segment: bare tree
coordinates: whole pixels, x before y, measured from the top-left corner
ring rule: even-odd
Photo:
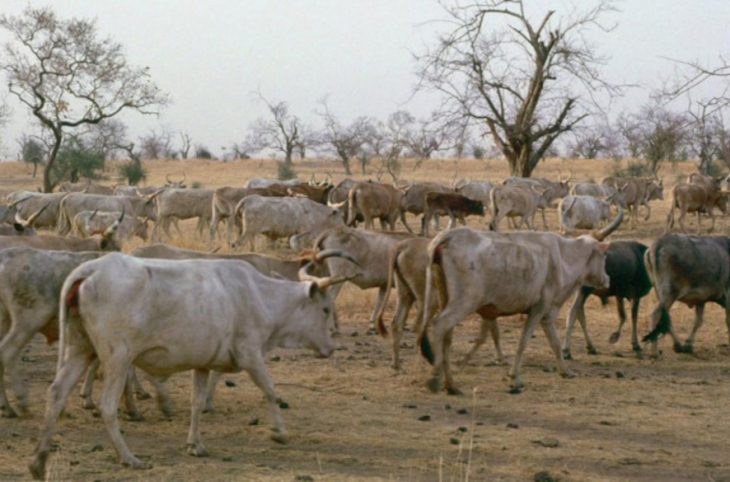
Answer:
[[[289,108],[287,102],[271,102],[259,93],[258,97],[267,107],[271,115],[271,119],[260,118],[253,122],[245,143],[255,150],[271,149],[284,154],[284,164],[291,169],[293,154],[302,141],[302,124],[299,118],[289,112]]]
[[[346,175],[352,175],[350,161],[362,153],[372,127],[371,120],[366,117],[358,117],[348,126],[344,126],[332,113],[329,109],[325,98],[320,102],[321,108],[317,113],[322,119],[324,123],[324,129],[321,135],[321,145],[328,151],[336,155],[344,167]]]
[[[430,158],[437,151],[441,150],[448,141],[451,134],[451,130],[450,126],[440,125],[434,117],[430,119],[423,119],[413,123],[406,131],[406,135],[405,143],[408,149],[410,155],[417,159],[416,165],[419,166],[422,161]]]
[[[186,132],[181,131],[179,134],[181,143],[181,147],[179,152],[181,159],[188,159],[192,145],[192,140],[190,135]]]
[[[408,146],[408,142],[410,135],[410,130],[415,121],[413,115],[402,109],[391,114],[388,118],[383,131],[383,140],[384,147],[382,151],[381,159],[382,163],[380,171],[381,175],[383,171],[387,171],[395,182],[397,181],[401,167],[400,161]]]
[[[600,79],[597,67],[604,62],[582,36],[591,27],[609,30],[601,21],[605,14],[614,10],[609,0],[601,0],[591,9],[572,18],[556,19],[555,11],[550,10],[540,18],[532,19],[527,16],[522,0],[477,0],[470,3],[444,7],[454,28],[439,38],[434,47],[418,57],[419,65],[420,89],[433,89],[443,95],[442,115],[456,119],[465,117],[477,121],[492,138],[508,161],[512,174],[529,177],[553,142],[562,134],[569,131],[588,115],[587,103],[581,103],[580,90],[593,102],[601,92],[612,93],[615,89]],[[496,30],[494,25],[506,25]]]
[[[143,158],[148,160],[163,159],[167,159],[176,157],[172,144],[172,133],[166,129],[162,128],[160,130],[152,129],[145,135],[139,138],[139,143]]]
[[[48,154],[44,170],[43,190],[50,192],[58,181],[52,178],[53,167],[64,138],[65,131],[101,122],[126,110],[131,110],[146,114],[153,114],[170,99],[152,82],[147,68],[136,68],[128,64],[121,45],[109,38],[99,39],[95,21],[83,19],[62,20],[49,8],[28,8],[19,16],[0,15],[0,26],[9,32],[13,40],[6,44],[2,68],[7,73],[9,92],[28,108],[53,137],[53,144]]]
[[[617,134],[608,123],[603,123],[598,125],[582,126],[575,129],[573,140],[567,145],[569,156],[586,159],[595,159],[601,157],[611,157],[617,154],[619,146],[617,139]]]

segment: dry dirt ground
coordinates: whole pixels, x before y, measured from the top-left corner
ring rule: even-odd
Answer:
[[[334,480],[558,480],[567,481],[630,480],[730,480],[730,423],[726,414],[730,398],[730,349],[722,311],[716,306],[709,307],[692,355],[673,353],[667,339],[662,341],[663,355],[659,360],[636,358],[631,351],[628,325],[617,345],[607,343],[616,323],[615,308],[591,299],[587,305],[588,327],[601,354],[588,356],[579,329],[574,334],[572,370],[579,376],[565,381],[556,374],[554,358],[540,329],[529,344],[523,374],[527,389],[520,395],[507,394],[506,366],[496,366],[490,341],[468,367],[455,370],[455,379],[466,395],[431,394],[425,387],[430,368],[415,351],[413,333],[407,332],[403,344],[404,367],[398,374],[390,368],[390,341],[365,333],[375,294],[347,286],[338,302],[342,322],[341,347],[330,360],[318,360],[306,351],[274,350],[268,364],[280,397],[290,405],[283,413],[290,435],[289,445],[279,445],[269,439],[271,420],[263,398],[245,374],[226,375],[217,392],[216,411],[202,417],[202,432],[211,456],[197,459],[184,453],[189,418],[190,376],[178,374],[169,381],[176,412],[171,420],[163,419],[152,401],[139,401],[145,422],[122,422],[129,448],[155,467],[142,472],[120,467],[101,420],[80,407],[80,398],[72,397],[55,439],[58,447],[49,460],[50,480]],[[0,419],[0,480],[27,480],[27,468],[41,425],[46,386],[53,379],[56,351],[37,336],[19,364],[32,390],[31,416],[17,419]],[[160,184],[167,173],[182,174],[207,186],[235,185],[254,175],[271,175],[276,167],[269,161],[246,161],[224,164],[206,161],[150,162],[150,184]],[[407,163],[403,177],[449,181],[454,177],[500,179],[506,175],[502,161],[430,161],[414,172]],[[552,177],[572,171],[576,179],[600,178],[612,171],[612,161],[549,161],[535,174]],[[632,231],[623,226],[615,238],[634,238],[649,243],[662,233],[669,200],[654,204],[651,219]],[[0,192],[37,185],[24,165],[0,164]],[[505,352],[511,362],[521,327],[519,316],[500,320]],[[478,328],[475,317],[458,327],[454,349],[457,359],[468,350]],[[336,165],[313,161],[299,165],[300,177],[330,171],[337,180],[343,175]],[[678,331],[687,336],[693,312],[679,305],[671,311]],[[648,316],[656,301],[651,293],[640,307],[640,334],[648,333]],[[665,183],[673,184],[693,167],[684,163],[663,172]],[[204,249],[188,222],[186,238],[171,240],[178,245]],[[719,220],[718,231],[727,235],[726,220]],[[548,216],[552,230],[558,226],[554,212]],[[557,323],[563,329],[567,305]],[[484,226],[484,220],[474,220],[471,225]]]

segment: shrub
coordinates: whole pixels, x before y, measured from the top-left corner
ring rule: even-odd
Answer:
[[[278,170],[277,176],[279,180],[284,180],[293,179],[297,177],[297,175],[293,168],[292,164],[289,164],[285,162],[277,162],[277,172]]]
[[[629,161],[626,168],[622,170],[620,162],[614,163],[612,175],[619,177],[630,177],[653,176],[651,168],[648,164],[637,161]]]
[[[140,160],[130,160],[130,161],[119,166],[118,171],[121,177],[125,179],[128,185],[136,185],[147,178],[147,172],[144,168]]]

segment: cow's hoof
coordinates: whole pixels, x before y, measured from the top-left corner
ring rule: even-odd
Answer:
[[[455,387],[451,386],[448,386],[446,390],[448,395],[455,395],[459,396],[463,395],[463,392],[459,389]]]
[[[90,410],[96,408],[95,404],[91,398],[85,398],[82,404],[82,408],[85,409]]]
[[[161,413],[164,417],[168,419],[172,418],[173,414],[173,410],[171,405],[168,403],[158,403],[158,408]]]
[[[574,372],[570,370],[566,370],[560,374],[562,378],[569,379],[575,378],[576,376],[575,372]]]
[[[148,392],[144,391],[140,391],[135,393],[135,395],[138,400],[147,400],[152,398],[152,397]]]
[[[140,412],[136,411],[131,411],[133,412],[126,412],[129,421],[138,422],[143,421],[145,420],[143,416]]]
[[[16,418],[17,414],[13,408],[9,405],[3,405],[0,409],[0,415],[4,418]]]
[[[589,355],[598,355],[598,352],[594,346],[588,346],[586,350]]]
[[[36,456],[32,462],[30,463],[28,467],[33,479],[38,480],[45,480],[45,467],[48,456],[48,452],[39,452]]]
[[[509,393],[512,394],[519,394],[523,392],[524,388],[525,387],[521,384],[518,385],[514,384],[510,386]]]
[[[144,462],[135,457],[131,457],[121,462],[123,465],[136,470],[147,470],[152,468],[152,465],[150,463]]]
[[[215,411],[213,404],[206,404],[202,411],[202,413],[214,413]]]
[[[573,360],[572,355],[570,350],[564,349],[562,352],[563,359],[566,360]]]
[[[615,332],[610,335],[609,340],[610,343],[613,344],[617,343],[620,337],[620,333],[619,332]]]
[[[286,435],[278,433],[274,433],[276,434],[271,435],[271,439],[275,442],[281,444],[287,444],[288,442],[288,438]]]
[[[196,444],[187,444],[187,448],[186,450],[187,454],[192,456],[199,457],[204,457],[208,456],[208,452],[201,442]]]
[[[432,393],[436,393],[440,391],[441,389],[441,383],[439,379],[435,377],[430,379],[427,383],[427,387]]]
[[[693,353],[693,346],[690,344],[684,343],[686,344],[674,344],[674,351],[677,353],[686,353],[690,354]]]

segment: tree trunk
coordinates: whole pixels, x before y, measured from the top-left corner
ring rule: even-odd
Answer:
[[[55,141],[48,158],[48,161],[44,169],[43,176],[43,191],[46,193],[51,193],[58,182],[52,182],[51,177],[51,172],[56,160],[57,155],[61,145],[62,139],[61,131],[54,131]]]
[[[287,147],[285,153],[285,158],[284,163],[287,167],[291,167],[292,165],[292,160],[294,147]]]
[[[33,164],[33,171],[32,175],[33,179],[35,179],[37,175],[38,162],[36,161],[34,161]]]
[[[343,166],[345,170],[345,174],[349,176],[349,175],[353,175],[352,174],[350,166],[350,159],[347,157],[341,157],[341,159]]]

